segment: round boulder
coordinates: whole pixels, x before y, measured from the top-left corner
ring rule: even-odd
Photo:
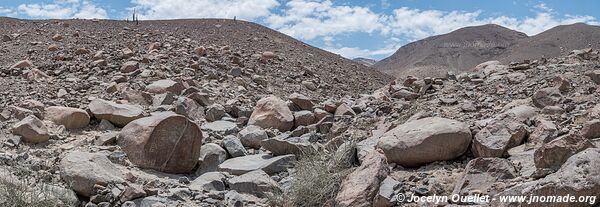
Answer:
[[[274,96],[271,96],[260,99],[257,103],[254,110],[249,119],[248,125],[254,125],[259,126],[263,128],[273,128],[277,129],[282,132],[289,131],[294,125],[294,117],[291,111],[287,106],[285,102],[279,98]]]
[[[406,167],[413,167],[436,161],[451,160],[460,156],[466,152],[468,148],[472,138],[471,132],[468,125],[461,122],[449,119],[436,117],[430,117],[409,122],[399,126],[385,133],[378,142],[377,147],[383,150],[388,160]]]
[[[117,142],[126,154],[131,162],[139,167],[153,169],[169,173],[190,173],[200,158],[200,151],[202,143],[202,134],[198,125],[183,116],[172,113],[160,113],[152,116],[135,120],[124,127],[118,135]]]
[[[90,121],[90,116],[85,110],[76,108],[56,106],[50,106],[45,111],[45,119],[49,120],[59,125],[63,125],[68,129],[77,129],[86,127]]]

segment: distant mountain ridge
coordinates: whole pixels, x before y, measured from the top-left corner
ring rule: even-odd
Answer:
[[[600,27],[577,23],[577,24],[558,26],[536,35],[532,36],[497,25],[491,24],[462,28],[446,34],[429,37],[406,45],[397,50],[393,55],[378,62],[371,67],[400,78],[407,75],[439,77],[445,75],[447,71],[459,72],[469,70],[480,63],[491,60],[498,60],[505,63],[527,59],[535,59],[543,57],[555,57],[566,54],[572,50],[590,47],[600,49]]]
[[[366,58],[362,58],[361,57],[352,59],[354,61],[361,64],[366,66],[369,67],[370,67],[377,63],[377,61],[372,59]]]

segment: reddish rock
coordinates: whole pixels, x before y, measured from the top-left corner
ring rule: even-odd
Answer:
[[[352,206],[371,206],[374,198],[378,191],[381,183],[388,175],[388,169],[386,165],[386,159],[380,150],[375,150],[369,153],[360,166],[347,176],[341,184],[340,190],[335,199],[336,204],[341,207]]]
[[[248,125],[254,125],[259,126],[263,128],[273,128],[277,129],[282,132],[289,131],[294,125],[294,117],[292,113],[284,101],[274,96],[270,96],[261,99],[258,101],[253,112],[249,118]]]
[[[290,101],[291,101],[301,109],[304,110],[312,110],[314,104],[312,100],[306,96],[298,93],[294,93],[289,96]]]
[[[20,61],[11,66],[11,68],[19,68],[17,69],[29,68],[33,66],[32,62],[28,60],[24,60]]]
[[[76,108],[56,106],[51,106],[51,107],[46,108],[44,118],[53,122],[59,125],[63,125],[68,129],[74,129],[83,128],[87,126],[90,121],[90,117],[88,113],[84,110]]]
[[[564,162],[571,156],[575,154],[588,148],[595,147],[588,139],[576,134],[569,134],[560,137],[550,142],[543,145],[534,152],[535,167],[540,168],[544,168],[559,169]]]
[[[150,93],[160,94],[169,92],[175,94],[179,94],[185,89],[183,85],[180,83],[172,80],[166,79],[162,80],[159,80],[154,82],[146,87],[146,91]]]
[[[40,143],[45,142],[49,140],[49,136],[48,131],[46,127],[41,120],[40,120],[35,116],[31,115],[26,117],[22,120],[14,125],[12,130],[13,134],[20,135],[22,140],[26,142],[33,143]]]
[[[166,112],[133,121],[123,128],[119,134],[117,139],[117,143],[127,155],[130,161],[138,167],[158,170],[163,172],[174,173],[189,173],[196,165],[200,156],[200,150],[202,143],[202,133],[198,125],[183,116]]]

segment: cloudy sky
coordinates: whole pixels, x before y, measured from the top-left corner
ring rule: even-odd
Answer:
[[[171,0],[1,0],[0,5],[0,16],[6,16],[31,19],[96,18],[123,19],[128,18],[135,7],[140,13],[140,20],[214,17],[219,18],[237,18],[255,22],[279,31],[313,45],[350,58],[361,57],[380,59],[387,57],[404,44],[433,35],[443,34],[462,27],[492,23],[534,35],[557,25],[581,22],[600,26],[600,2],[596,0],[581,0],[573,1],[559,0],[545,1],[523,0],[376,0],[369,1],[353,0]]]

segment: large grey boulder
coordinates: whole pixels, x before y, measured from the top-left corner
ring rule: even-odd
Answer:
[[[67,154],[60,162],[61,177],[65,182],[69,184],[74,191],[83,196],[89,197],[94,194],[94,185],[98,184],[99,185],[105,186],[110,183],[116,184],[124,182],[122,173],[120,171],[104,154],[74,151]]]
[[[91,101],[88,107],[91,113],[99,120],[104,119],[109,121],[116,126],[123,127],[132,121],[143,117],[143,109],[139,106],[123,104],[117,104],[117,103],[100,99],[96,99]]]
[[[412,167],[436,161],[451,160],[460,156],[466,152],[471,141],[472,136],[468,125],[454,120],[436,117],[430,117],[406,123],[395,128],[387,132],[382,136],[377,144],[377,148],[382,149],[386,156],[389,162],[394,162],[403,166]]]

